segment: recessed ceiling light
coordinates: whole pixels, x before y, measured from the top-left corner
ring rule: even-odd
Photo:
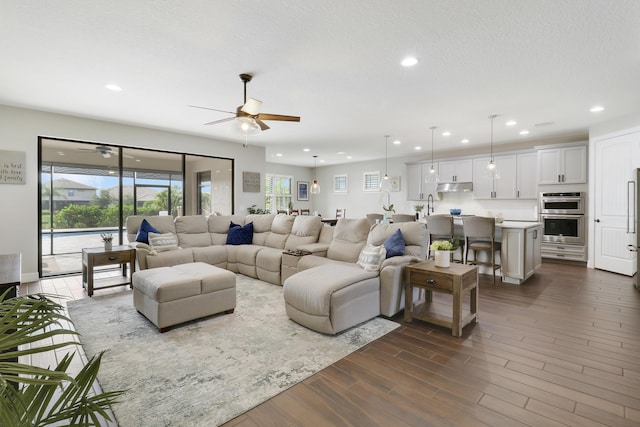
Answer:
[[[141,162],[141,160],[139,159],[135,159],[136,162]]]
[[[393,143],[395,145],[400,145],[401,143],[401,141],[399,140],[394,140]]]
[[[518,133],[521,135],[525,135],[529,134],[529,131],[525,129],[523,130],[522,130]]]
[[[404,67],[410,67],[414,66],[418,63],[418,59],[414,57],[407,57],[401,61],[401,65]]]
[[[122,91],[122,88],[119,86],[115,84],[108,84],[104,86],[109,90],[114,91]]]
[[[319,160],[319,163],[323,163],[326,161],[324,160]]]
[[[276,153],[276,157],[281,157],[284,155],[281,153]]]
[[[342,155],[347,154],[345,152],[341,151],[340,151],[335,154],[340,155]]]
[[[447,131],[446,131],[442,133],[442,136],[450,136],[451,134],[451,132]]]
[[[469,139],[463,139],[462,138],[461,143],[465,144],[469,143]]]
[[[508,121],[506,122],[506,126],[513,126],[517,124],[517,122],[513,120]]]
[[[66,154],[62,151],[58,151],[57,153],[59,156],[63,156]]]
[[[221,171],[219,170],[214,171],[217,173],[221,173]]]
[[[415,146],[414,149],[416,150],[420,150],[423,148],[420,146]]]
[[[346,159],[352,159],[352,156],[346,156]]]
[[[600,112],[604,110],[604,107],[600,106],[595,106],[590,109],[591,112]]]
[[[308,148],[304,148],[303,150],[304,152],[308,152],[311,150]]]

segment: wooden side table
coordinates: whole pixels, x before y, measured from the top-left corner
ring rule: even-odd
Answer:
[[[114,246],[109,252],[103,248],[84,248],[82,251],[82,269],[83,285],[87,290],[88,296],[92,297],[94,290],[125,285],[132,285],[132,277],[135,270],[135,258],[136,254],[135,249],[128,246],[120,245],[122,246]],[[110,265],[113,264],[122,264],[122,276],[103,278],[94,280],[94,267],[101,266]],[[130,264],[130,275],[127,274],[127,264]]]
[[[457,264],[453,264],[447,268],[435,267],[435,261],[431,260],[406,266],[409,278],[405,283],[405,311],[404,315],[405,321],[410,322],[414,318],[452,329],[452,335],[458,337],[462,336],[462,328],[473,321],[478,322],[478,270],[476,266]],[[452,317],[438,313],[433,309],[432,296],[432,291],[453,294]],[[412,300],[413,288],[425,289],[425,301],[414,306]],[[470,310],[463,310],[462,298],[466,291],[470,291]]]

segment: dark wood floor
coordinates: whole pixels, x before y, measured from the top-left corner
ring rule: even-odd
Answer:
[[[224,426],[324,426],[592,426],[640,426],[640,292],[633,287],[633,280],[627,277],[571,265],[544,263],[534,277],[521,286],[501,284],[493,288],[488,276],[481,276],[480,291],[479,323],[465,327],[461,338],[453,338],[448,330],[418,321],[409,324],[402,321],[402,313],[393,318],[401,327],[259,406],[229,422]],[[26,289],[61,291],[72,298],[85,297],[76,277],[40,282]],[[449,300],[447,295],[435,294],[435,300],[447,306]]]

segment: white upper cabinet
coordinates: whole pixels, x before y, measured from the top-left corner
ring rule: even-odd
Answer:
[[[472,168],[473,169],[473,159],[463,159],[465,160],[445,161],[439,162],[439,174],[440,182],[472,182],[473,178]]]
[[[491,157],[473,159],[473,190],[475,199],[516,199],[516,170],[517,168],[516,155],[506,155],[504,156],[494,156],[496,167],[493,172],[489,170],[487,166]]]
[[[537,199],[537,155],[536,151],[531,153],[517,154],[517,186],[516,197],[519,199]]]
[[[427,200],[429,194],[432,194],[435,200],[439,199],[437,191],[437,181],[430,179],[431,175],[430,171],[431,167],[431,162],[428,163],[414,164],[407,165],[407,196],[408,200]],[[434,166],[438,171],[438,164],[434,162]]]
[[[570,146],[572,147],[544,149],[538,151],[539,184],[543,185],[548,184],[575,184],[587,182],[587,146]]]

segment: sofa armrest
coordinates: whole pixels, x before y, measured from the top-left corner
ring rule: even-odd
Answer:
[[[417,256],[407,255],[403,256],[397,256],[385,259],[381,265],[381,270],[388,266],[403,266],[421,261]]]
[[[129,242],[129,246],[136,249],[136,256],[137,270],[143,270],[148,269],[148,264],[147,266],[146,258],[150,253],[152,249],[149,245],[144,243],[138,242]]]
[[[326,256],[329,245],[328,243],[314,243],[310,244],[307,244],[296,247],[297,250],[308,251],[312,255],[324,257]]]

